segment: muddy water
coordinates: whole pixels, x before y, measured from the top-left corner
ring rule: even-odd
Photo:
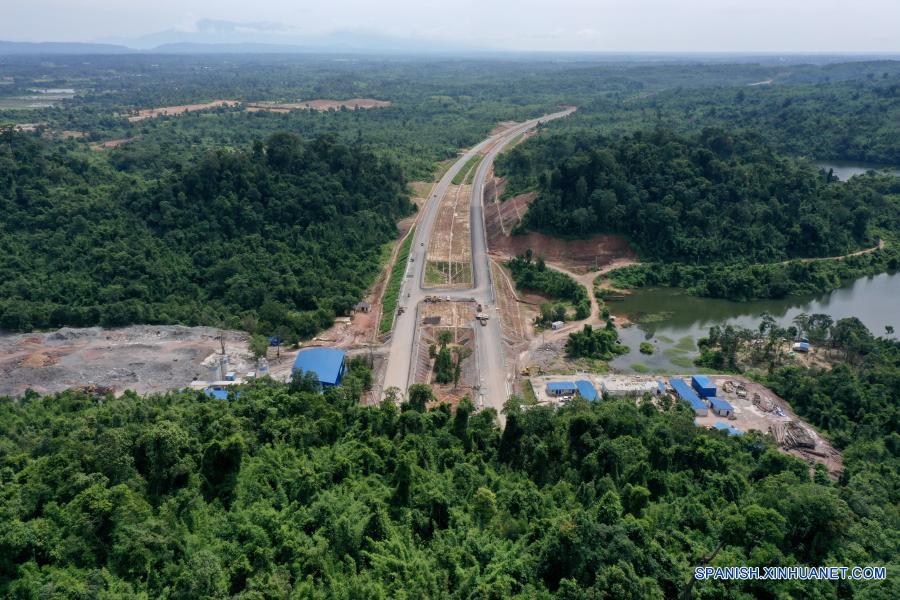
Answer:
[[[843,288],[815,297],[739,302],[690,296],[678,289],[656,288],[637,290],[623,301],[607,303],[613,314],[627,316],[638,324],[620,329],[620,338],[630,349],[629,353],[616,358],[610,365],[616,371],[676,372],[681,373],[693,371],[692,361],[698,354],[696,343],[699,338],[707,336],[710,326],[726,324],[755,327],[762,313],[768,312],[782,325],[787,326],[800,313],[822,313],[831,315],[834,320],[855,315],[877,336],[885,336],[885,326],[893,326],[900,332],[900,272],[862,278]],[[654,344],[655,352],[651,355],[641,354],[637,348],[642,340]]]
[[[889,173],[893,175],[900,176],[900,167],[861,162],[843,161],[816,162],[815,165],[826,171],[833,168],[833,173],[840,181],[845,181],[854,176],[866,173],[867,171],[872,170]]]

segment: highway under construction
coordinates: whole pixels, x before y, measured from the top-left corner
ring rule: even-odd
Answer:
[[[473,385],[474,402],[478,408],[495,407],[503,424],[502,406],[510,394],[513,375],[505,364],[498,306],[488,253],[483,207],[485,184],[496,157],[505,147],[526,132],[547,121],[567,116],[576,109],[569,109],[517,124],[489,137],[460,156],[435,186],[420,215],[400,295],[400,307],[403,312],[396,321],[390,342],[389,353],[383,386],[384,392],[395,387],[402,395],[415,380],[422,334],[422,305],[427,297],[437,296],[445,300],[468,300],[481,306],[480,326],[475,326],[474,358],[477,371]],[[425,276],[428,253],[442,201],[460,172],[475,156],[481,156],[471,182],[468,201],[472,282],[471,287],[430,288]]]

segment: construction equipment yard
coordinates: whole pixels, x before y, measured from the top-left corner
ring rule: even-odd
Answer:
[[[785,401],[763,385],[740,376],[728,375],[711,375],[707,377],[717,388],[716,396],[727,401],[733,408],[733,415],[721,416],[710,411],[705,415],[695,415],[694,422],[698,426],[710,429],[727,425],[743,433],[755,431],[771,436],[781,451],[801,459],[813,466],[818,463],[824,465],[833,478],[837,478],[843,469],[842,455],[812,427],[795,414]],[[563,375],[538,375],[527,378],[538,404],[549,406],[560,406],[571,400],[574,394],[553,395],[548,390],[548,383],[586,381],[592,385],[598,394],[607,393],[612,397],[631,397],[638,399],[648,392],[657,406],[663,407],[658,382],[668,383],[670,378],[653,375],[601,375],[589,373],[578,373]],[[679,402],[669,387],[667,394],[671,402]]]

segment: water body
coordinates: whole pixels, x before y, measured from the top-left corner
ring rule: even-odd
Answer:
[[[782,326],[789,326],[798,314],[829,313],[835,320],[856,315],[876,336],[885,336],[885,326],[893,326],[900,332],[900,272],[861,278],[849,285],[829,293],[812,297],[740,302],[691,296],[681,290],[670,288],[653,288],[637,290],[623,301],[609,302],[608,306],[613,314],[644,322],[620,329],[620,340],[631,349],[629,353],[616,358],[609,364],[614,370],[629,372],[639,371],[687,373],[693,371],[692,361],[698,354],[696,341],[707,335],[710,326],[730,324],[751,328],[757,326],[763,313],[768,311]],[[640,354],[638,348],[641,341],[648,341],[656,347],[653,355]]]
[[[846,181],[853,176],[860,175],[872,170],[889,173],[896,176],[900,176],[900,167],[861,162],[845,161],[831,161],[827,162],[818,162],[814,164],[825,171],[832,169],[835,176],[842,181]]]

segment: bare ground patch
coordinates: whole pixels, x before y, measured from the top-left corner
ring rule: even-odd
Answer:
[[[813,467],[816,463],[823,464],[828,470],[830,475],[836,479],[843,470],[842,456],[831,443],[795,414],[789,404],[765,386],[742,377],[725,375],[709,377],[717,386],[718,396],[725,399],[734,407],[735,419],[731,420],[710,413],[707,417],[695,417],[698,424],[709,427],[720,421],[730,424],[744,431],[756,430],[769,435],[792,422],[792,427],[799,427],[809,435],[810,446],[796,446],[786,442],[782,443],[776,438],[781,452],[800,458]],[[726,391],[724,384],[728,381],[742,384],[747,394],[743,397],[738,394],[736,388],[732,391]]]
[[[187,387],[195,378],[212,379],[212,365],[216,363],[221,350],[219,335],[224,333],[229,361],[228,368],[242,375],[257,369],[256,362],[249,353],[247,334],[235,331],[223,331],[207,327],[159,326],[133,326],[124,328],[104,329],[98,327],[78,329],[66,328],[51,332],[0,336],[0,395],[20,396],[29,388],[41,393],[56,393],[73,387],[92,386],[111,389],[117,393],[129,389],[141,393],[151,393]],[[280,365],[274,354],[269,360],[273,373]],[[282,360],[289,360],[288,353],[282,353]]]
[[[136,122],[151,118],[162,116],[175,116],[189,112],[199,111],[228,106],[238,106],[241,102],[234,100],[216,100],[208,103],[181,105],[138,110],[136,114],[128,117],[129,122]]]
[[[132,136],[134,137],[123,138],[104,141],[91,143],[89,147],[93,150],[103,150],[115,148],[125,144],[130,143],[139,139],[139,136]]]
[[[268,102],[256,102],[246,104],[246,111],[251,112],[289,112],[293,110],[314,110],[318,111],[339,110],[343,108],[351,110],[364,110],[391,106],[391,101],[385,101],[369,98],[354,98],[346,100],[321,99],[286,103]]]

